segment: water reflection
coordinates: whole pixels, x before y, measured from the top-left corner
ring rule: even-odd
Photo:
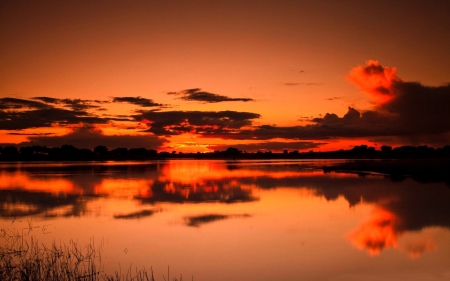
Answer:
[[[124,214],[120,214],[114,215],[114,218],[117,219],[138,219],[151,216],[157,211],[153,210],[146,210]]]
[[[349,208],[370,204],[374,206],[372,214],[347,234],[347,239],[358,248],[366,250],[372,255],[377,255],[385,248],[398,248],[406,253],[412,258],[416,258],[426,251],[433,251],[438,249],[433,237],[418,236],[399,248],[399,238],[406,233],[437,227],[450,228],[450,189],[443,184],[437,183],[424,184],[407,179],[401,182],[395,182],[380,176],[369,176],[363,177],[351,174],[324,173],[320,170],[314,169],[314,163],[290,161],[258,162],[254,161],[240,162],[200,161],[168,161],[149,163],[102,163],[29,165],[9,164],[0,166],[0,217],[6,220],[17,217],[40,216],[48,218],[54,217],[87,216],[94,212],[88,203],[102,198],[137,202],[138,210],[128,209],[121,213],[114,213],[113,218],[118,220],[147,219],[152,218],[163,211],[157,205],[161,203],[212,203],[221,204],[258,202],[258,191],[285,188],[304,190],[310,195],[332,201],[343,198],[348,202]],[[195,227],[235,218],[250,218],[254,214],[216,213],[205,213],[183,217],[185,225]]]
[[[195,227],[199,227],[201,225],[217,221],[233,218],[245,218],[252,217],[248,214],[234,215],[213,214],[212,214],[205,214],[203,215],[185,217],[186,225]]]

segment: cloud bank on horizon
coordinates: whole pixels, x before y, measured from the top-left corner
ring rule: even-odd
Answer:
[[[448,108],[450,101],[450,84],[434,87],[423,85],[418,82],[407,82],[396,76],[396,68],[384,67],[378,61],[370,60],[363,66],[354,67],[346,78],[371,97],[373,108],[368,110],[360,110],[349,106],[347,113],[341,117],[334,113],[326,113],[323,117],[310,118],[307,125],[289,126],[282,126],[270,124],[259,124],[260,113],[227,110],[223,111],[185,111],[181,110],[165,111],[164,105],[144,97],[114,97],[110,100],[59,99],[50,97],[36,97],[32,99],[25,99],[6,97],[0,99],[0,129],[12,134],[28,134],[24,130],[38,128],[44,130],[55,126],[64,127],[73,126],[73,132],[66,135],[55,136],[48,133],[29,133],[29,141],[21,145],[37,144],[51,146],[59,146],[66,143],[72,143],[77,146],[90,148],[102,144],[113,148],[123,146],[137,146],[149,148],[157,148],[170,142],[172,136],[190,134],[201,138],[239,141],[238,147],[250,149],[285,149],[295,147],[299,149],[317,148],[331,140],[356,138],[373,139],[397,139],[407,143],[436,144],[433,140],[440,140],[438,145],[447,144],[450,139],[450,112]],[[198,101],[203,103],[234,102],[246,102],[255,100],[248,98],[234,98],[202,91],[199,87],[178,92],[167,93],[186,101]],[[128,115],[105,114],[110,103],[124,103],[139,107]],[[130,133],[123,135],[106,135],[100,128],[91,129],[97,126],[117,126],[117,122],[126,123]]]

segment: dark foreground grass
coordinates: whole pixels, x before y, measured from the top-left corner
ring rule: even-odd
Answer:
[[[95,248],[94,241],[82,246],[75,241],[71,241],[67,244],[57,244],[55,241],[50,247],[40,243],[34,237],[24,237],[15,233],[9,233],[3,229],[0,238],[0,280],[5,281],[15,281],[19,280],[34,281],[98,281],[96,280],[109,281],[129,280],[138,281],[155,281],[152,268],[148,272],[145,268],[132,270],[131,266],[125,273],[119,272],[112,274],[108,274],[103,271],[101,261],[101,247]],[[169,271],[167,277],[163,277],[164,281],[169,281]],[[178,281],[182,281],[182,275],[180,279],[174,278],[171,280]]]

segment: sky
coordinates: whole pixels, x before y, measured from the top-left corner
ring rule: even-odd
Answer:
[[[450,49],[450,1],[440,1],[200,1],[0,1],[0,146],[56,145],[71,144],[79,148],[93,148],[100,144],[112,149],[119,147],[143,147],[160,151],[205,152],[235,147],[244,151],[273,150],[326,151],[351,148],[362,143],[372,146],[427,145],[437,147],[450,144]]]

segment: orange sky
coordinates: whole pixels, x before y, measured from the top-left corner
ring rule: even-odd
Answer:
[[[105,144],[111,148],[141,146],[160,150],[207,151],[233,146],[250,151],[261,149],[280,150],[284,149],[315,150],[347,149],[356,144],[382,145],[423,144],[439,146],[448,144],[450,125],[427,125],[450,123],[450,115],[442,105],[449,104],[450,40],[448,35],[450,4],[446,2],[411,1],[406,6],[400,2],[322,1],[291,1],[280,3],[275,1],[131,1],[1,1],[0,6],[0,143],[20,143],[58,146],[70,142],[80,148]],[[349,106],[360,113],[359,117],[349,111]]]

